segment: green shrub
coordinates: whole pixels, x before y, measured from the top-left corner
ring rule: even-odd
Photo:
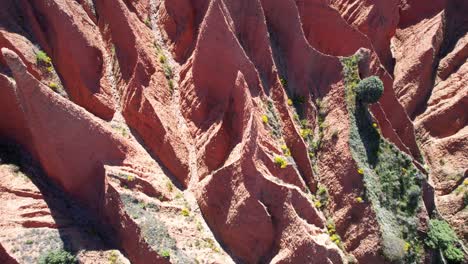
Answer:
[[[464,255],[462,251],[452,245],[449,245],[443,252],[444,257],[451,262],[457,263],[461,263],[464,259]]]
[[[379,100],[383,93],[384,89],[383,83],[382,82],[379,78],[375,76],[371,76],[371,77],[366,78],[359,82],[359,83],[355,89],[356,95],[359,100],[365,103],[375,103]]]
[[[189,209],[185,208],[184,207],[181,211],[181,213],[184,217],[188,217],[190,214],[190,213]]]
[[[450,261],[456,263],[461,262],[464,258],[463,252],[459,249],[454,246],[458,241],[457,235],[447,222],[442,220],[431,219],[429,223],[428,240],[427,238],[426,244],[430,247],[434,249],[441,249],[445,258]]]
[[[160,255],[165,258],[170,258],[170,251],[168,250],[164,250],[162,251],[161,251]]]
[[[59,88],[58,84],[54,82],[50,82],[49,85],[49,86],[52,90],[57,91],[59,90]]]
[[[288,164],[286,160],[283,157],[277,156],[274,159],[275,164],[277,164],[281,169],[286,168]]]
[[[312,130],[308,128],[304,129],[300,129],[300,133],[302,138],[305,139],[306,139],[310,136],[312,135]]]
[[[283,87],[286,88],[287,86],[287,80],[283,78],[280,78],[280,82]]]
[[[281,148],[283,152],[283,154],[287,157],[291,156],[291,152],[289,148],[288,149],[287,145],[282,145]]]
[[[75,256],[74,256],[70,253],[62,249],[54,251],[52,251],[48,252],[45,256],[41,257],[39,261],[39,264],[77,264],[78,262]]]
[[[445,248],[454,242],[457,241],[457,237],[455,233],[447,222],[443,221],[444,220],[431,219],[429,223],[428,239],[425,243],[430,247],[435,249],[438,248]]]
[[[167,59],[165,55],[164,54],[160,54],[159,57],[159,62],[163,64],[165,64],[167,61]]]
[[[51,58],[43,51],[41,50],[36,53],[36,60],[38,64],[43,64],[47,66],[49,66],[51,63]]]

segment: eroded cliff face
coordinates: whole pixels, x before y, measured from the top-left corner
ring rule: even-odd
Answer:
[[[0,191],[1,207],[0,260],[6,263],[35,263],[51,250],[67,250],[86,263],[436,263],[440,253],[424,245],[430,217],[448,220],[463,242],[456,247],[463,253],[466,238],[468,183],[467,178],[468,28],[466,0],[438,1],[429,9],[421,1],[321,0],[113,0],[20,0],[3,0],[0,5],[0,132],[1,138]],[[360,104],[353,91],[361,79],[375,75],[383,82],[384,92],[378,103]]]

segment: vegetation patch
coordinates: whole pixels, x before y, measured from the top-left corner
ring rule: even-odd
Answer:
[[[287,167],[288,163],[287,163],[286,159],[280,156],[276,156],[274,159],[275,164],[277,164],[281,169],[282,167],[282,169]]]
[[[159,45],[155,43],[154,45],[156,50],[156,54],[158,58],[158,61],[161,63],[164,74],[168,83],[169,91],[170,89],[171,94],[173,94],[174,90],[174,80],[173,82],[174,75],[173,71],[166,56],[165,55],[160,45]],[[151,28],[151,24],[148,19],[149,26],[147,23],[147,26]]]
[[[355,55],[341,60],[344,67],[346,99],[351,127],[349,141],[352,155],[358,166],[358,173],[362,175],[366,189],[366,199],[370,201],[375,211],[381,229],[383,242],[382,244],[384,256],[391,261],[402,263],[410,263],[417,262],[421,255],[423,249],[422,244],[417,232],[419,221],[417,214],[421,200],[421,183],[424,177],[412,163],[411,158],[382,137],[367,107],[369,103],[377,102],[383,91],[382,82],[376,77],[371,77],[361,81],[359,77],[358,66],[359,57]]]
[[[45,66],[47,67],[52,65],[52,61],[51,59],[44,51],[40,50],[36,53],[36,61],[38,65]]]
[[[434,249],[440,250],[445,259],[452,263],[460,263],[464,260],[464,256],[463,251],[456,247],[458,243],[459,245],[459,240],[456,234],[449,224],[443,220],[431,219],[429,225],[428,237],[425,243],[430,247]]]
[[[78,262],[77,258],[69,252],[62,249],[54,251],[50,251],[40,258],[39,263],[40,264],[77,264]]]
[[[271,134],[274,138],[278,139],[282,138],[282,134],[281,131],[282,127],[280,122],[278,116],[277,112],[272,101],[268,99],[266,102],[264,102],[266,106],[266,110],[265,114],[260,118],[262,118],[262,122],[270,128],[271,128]]]

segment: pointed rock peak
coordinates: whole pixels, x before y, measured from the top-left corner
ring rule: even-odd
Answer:
[[[11,70],[17,73],[17,74],[22,73],[26,73],[26,66],[24,63],[17,54],[13,51],[7,48],[1,48],[1,50],[2,54]]]

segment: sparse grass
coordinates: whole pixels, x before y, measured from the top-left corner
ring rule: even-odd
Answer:
[[[279,167],[283,169],[287,167],[288,163],[287,163],[286,159],[280,156],[276,156],[274,159],[275,165],[276,163]]]
[[[208,248],[209,248],[213,251],[219,253],[220,251],[219,249],[215,244],[214,240],[210,238],[205,238],[204,240],[206,243]]]
[[[283,138],[282,137],[282,132],[281,134],[282,127],[278,117],[276,109],[272,101],[268,100],[263,103],[266,105],[265,113],[262,117],[262,123],[267,124],[269,129],[271,129],[271,134],[274,138],[279,139]]]
[[[162,64],[162,68],[165,76],[168,83],[168,87],[172,95],[175,87],[173,77],[174,79],[174,74],[172,69],[167,58],[162,49],[161,46],[154,42],[154,46],[156,50],[156,54],[158,57],[158,61]]]
[[[173,184],[171,183],[173,182],[167,181],[166,183],[166,187],[169,192],[172,192],[174,188]]]

